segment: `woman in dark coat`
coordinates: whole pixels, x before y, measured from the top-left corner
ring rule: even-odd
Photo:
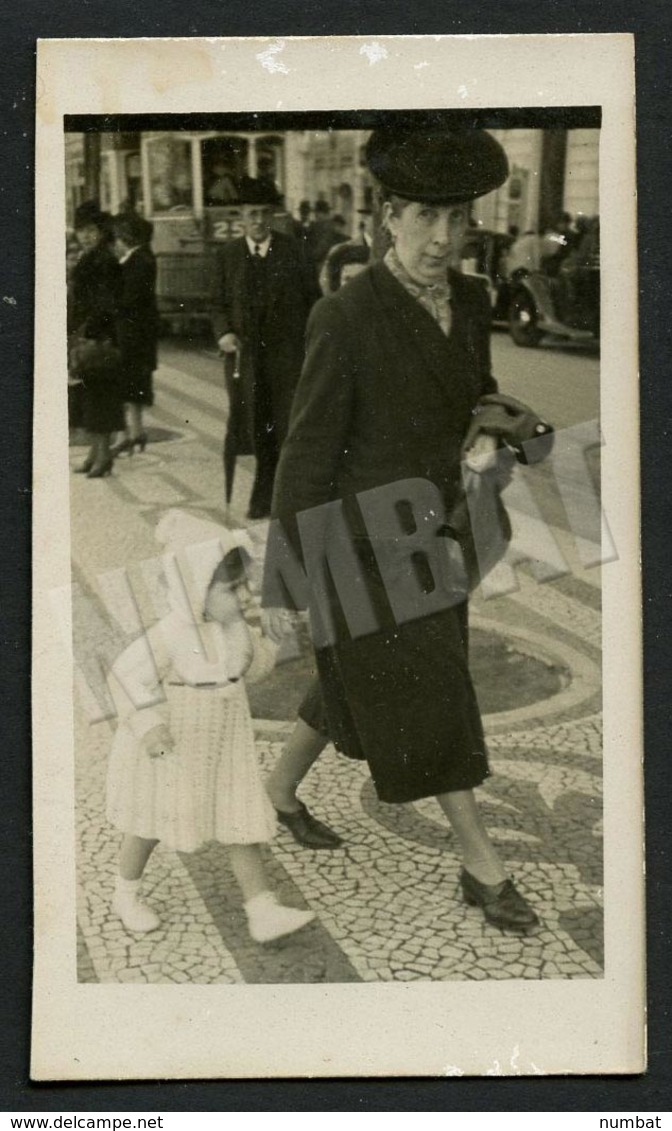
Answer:
[[[393,242],[390,251],[341,290],[317,304],[308,323],[306,360],[295,398],[290,431],[278,465],[273,513],[279,522],[268,543],[266,601],[273,604],[283,531],[308,570],[327,555],[333,584],[325,580],[329,616],[310,614],[329,734],[341,751],[367,760],[380,800],[403,803],[434,795],[451,823],[462,850],[461,888],[466,902],[481,906],[488,920],[501,928],[527,933],[539,928],[538,917],[508,877],[480,817],[472,790],[490,774],[481,719],[468,667],[466,589],[439,576],[425,555],[405,556],[398,548],[422,523],[442,525],[460,497],[462,448],[480,397],[497,390],[490,368],[488,297],[479,283],[451,270],[468,222],[468,201],[497,187],[507,176],[506,157],[486,131],[375,132],[368,144],[368,163],[385,190],[382,217]],[[407,605],[409,572],[417,575],[415,612]],[[432,506],[418,514],[417,491],[430,490]]]
[[[83,253],[73,268],[68,297],[68,329],[72,360],[76,354],[75,344],[84,340],[99,343],[114,342],[120,287],[120,269],[111,247],[110,217],[99,210],[95,202],[86,202],[76,211],[75,228]],[[110,435],[123,426],[123,414],[118,372],[114,366],[89,368],[83,363],[76,366],[76,375],[82,382],[82,425],[90,435],[91,446],[88,456],[76,470],[93,479],[109,474],[113,461],[110,446]]]
[[[149,245],[153,225],[136,214],[128,213],[117,216],[114,221],[115,246],[121,271],[121,288],[116,325],[117,342],[121,353],[121,371],[122,395],[126,411],[126,435],[114,448],[115,455],[125,451],[132,455],[136,447],[143,452],[148,439],[143,428],[142,409],[153,404],[153,373],[157,366],[158,314],[156,299],[156,259]]]

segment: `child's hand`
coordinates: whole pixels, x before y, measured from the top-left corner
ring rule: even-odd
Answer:
[[[261,609],[261,626],[263,634],[279,645],[283,643],[284,639],[296,633],[297,617],[293,611],[283,608],[270,607]]]
[[[160,724],[153,728],[143,736],[142,743],[145,752],[151,758],[158,758],[174,750],[174,742],[170,730],[166,724]]]

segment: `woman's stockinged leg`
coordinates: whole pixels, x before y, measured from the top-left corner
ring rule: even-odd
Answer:
[[[470,874],[483,884],[497,884],[506,879],[507,875],[495,847],[489,837],[472,789],[441,794],[437,799],[451,826],[460,844],[464,866]]]
[[[464,865],[460,875],[460,884],[463,897],[468,904],[480,907],[487,921],[501,930],[527,935],[535,933],[540,927],[538,916],[508,877],[488,834],[478,809],[472,790],[442,794],[437,798],[460,843]]]
[[[142,406],[136,403],[128,403],[126,407],[127,415],[127,425],[130,438],[134,440],[140,438],[142,434]]]
[[[342,843],[341,838],[331,829],[313,816],[297,797],[297,790],[328,742],[327,738],[299,717],[278,761],[266,781],[266,790],[282,824],[287,827],[297,842],[314,849],[337,849]]]
[[[269,797],[276,808],[284,812],[294,812],[300,807],[296,797],[297,789],[327,744],[326,738],[299,717],[278,762],[267,778],[266,787]]]

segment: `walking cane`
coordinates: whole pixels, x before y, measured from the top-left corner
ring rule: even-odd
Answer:
[[[231,501],[237,454],[236,449],[236,438],[231,429],[229,416],[229,426],[227,430],[224,447],[225,498],[227,511],[227,518]],[[240,378],[240,349],[235,350],[232,379],[237,382]]]

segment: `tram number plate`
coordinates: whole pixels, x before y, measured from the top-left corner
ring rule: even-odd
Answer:
[[[226,218],[220,219],[214,222],[212,232],[213,239],[219,241],[225,241],[239,236],[244,234],[244,226],[242,220],[238,217],[234,218]]]

